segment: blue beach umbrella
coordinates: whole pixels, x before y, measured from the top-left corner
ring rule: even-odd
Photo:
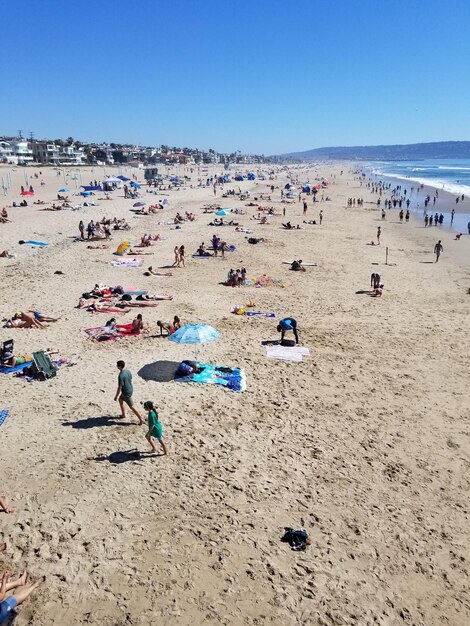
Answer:
[[[137,183],[133,181],[131,181],[130,185],[136,189],[141,189],[141,186]]]
[[[146,203],[144,202],[137,202],[133,204],[133,207],[141,207],[145,206]]]
[[[71,191],[67,188],[61,188],[60,190],[59,188],[59,193],[65,193]]]
[[[223,209],[222,209],[218,211],[217,210],[216,215],[221,216],[225,216],[227,215],[227,211]]]
[[[176,343],[195,344],[196,346],[199,344],[217,340],[221,334],[218,331],[209,325],[205,324],[192,324],[188,325],[184,325],[168,337],[169,340]],[[197,346],[196,348],[196,359],[197,357]]]

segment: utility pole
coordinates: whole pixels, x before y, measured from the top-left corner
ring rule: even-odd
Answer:
[[[19,139],[20,139],[24,138],[22,136],[22,130],[18,130],[18,135]]]

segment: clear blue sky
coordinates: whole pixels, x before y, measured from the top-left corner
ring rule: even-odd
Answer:
[[[0,134],[34,131],[37,137],[73,137],[83,140],[103,140],[209,148],[269,154],[327,146],[470,139],[470,89],[469,72],[470,50],[470,0],[274,0],[43,0],[4,0],[1,7],[2,27]]]

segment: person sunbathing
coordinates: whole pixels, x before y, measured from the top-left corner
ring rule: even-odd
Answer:
[[[102,245],[89,245],[88,244],[87,249],[108,249],[109,246],[105,244],[100,244]]]
[[[3,208],[0,214],[0,222],[4,223],[11,222],[11,221],[8,216],[8,212],[7,212],[6,208]]]
[[[172,272],[156,272],[154,271],[152,266],[148,266],[148,271],[144,274],[149,275],[150,275],[162,277],[168,277],[173,275]]]
[[[172,300],[174,296],[163,296],[155,295],[141,294],[136,297],[136,301],[144,301],[163,300]]]
[[[7,250],[3,250],[5,251],[0,252],[0,257],[3,258],[15,258],[15,255],[9,251]]]
[[[0,620],[2,624],[7,622],[11,624],[11,618],[14,618],[14,609],[21,604],[46,580],[46,576],[41,576],[36,582],[28,584],[28,575],[25,571],[17,580],[13,581],[10,578],[10,572],[6,569],[0,578]],[[6,597],[6,592],[14,590],[12,595]]]
[[[116,325],[116,319],[114,318],[109,319],[104,326],[95,330],[91,331],[89,336],[94,340],[99,340],[100,338],[117,336],[119,334]]]
[[[303,271],[305,272],[306,270],[304,266],[302,266],[302,260],[294,260],[291,265],[291,270],[296,271]]]
[[[18,365],[22,365],[33,361],[33,355],[30,353],[24,353],[26,354],[11,357],[1,364],[8,367],[14,367]],[[58,354],[58,351],[49,348],[44,351],[44,355],[45,354],[49,356],[54,354]]]
[[[33,312],[26,311],[26,312],[17,311],[10,320],[7,321],[6,327],[25,328],[43,328],[45,327]]]
[[[143,319],[142,318],[142,314],[138,314],[134,320],[132,322],[131,332],[136,334],[140,334],[144,329]]]

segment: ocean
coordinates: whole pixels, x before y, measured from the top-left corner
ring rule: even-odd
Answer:
[[[426,185],[430,185],[456,195],[470,195],[470,160],[444,160],[430,160],[410,161],[378,162],[369,164],[373,174],[403,178]]]
[[[437,160],[375,162],[367,164],[367,169],[374,175],[377,180],[390,178],[394,179],[398,178],[406,180],[412,183],[427,185],[447,192],[455,197],[465,195],[465,201],[454,204],[453,200],[449,201],[441,196],[435,206],[432,202],[428,208],[428,213],[444,213],[444,225],[458,232],[470,232],[470,214],[469,210],[470,188],[470,160],[461,160],[443,159]],[[414,194],[407,196],[411,199],[410,210],[420,216],[424,216],[424,198],[414,190]],[[456,211],[452,225],[450,224],[452,207]],[[402,186],[409,187],[413,185],[405,185],[402,182]]]

